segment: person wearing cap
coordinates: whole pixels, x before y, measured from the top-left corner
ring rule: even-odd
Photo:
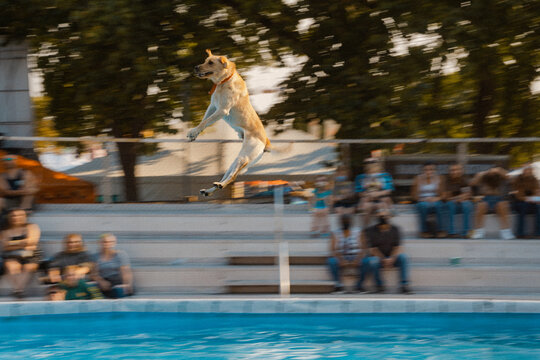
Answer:
[[[391,214],[388,210],[382,209],[377,212],[377,223],[365,229],[363,233],[367,246],[369,255],[362,260],[362,266],[361,277],[359,283],[359,290],[363,291],[362,285],[366,276],[372,273],[376,284],[376,292],[381,293],[385,291],[384,283],[380,273],[381,269],[392,268],[399,268],[400,274],[400,292],[404,294],[410,294],[411,292],[408,286],[408,257],[402,252],[401,245],[401,235],[398,227],[390,223]]]
[[[392,203],[390,196],[394,189],[393,180],[390,174],[384,171],[379,160],[375,158],[367,158],[364,162],[365,173],[358,175],[355,179],[355,191],[359,194],[360,198],[358,208],[363,214],[363,227],[365,228],[369,225],[373,214],[380,209],[390,210]]]
[[[4,167],[4,173],[0,175],[0,209],[4,212],[11,208],[19,208],[28,211],[32,209],[35,195],[39,189],[37,182],[35,178],[30,171],[24,169],[18,166],[17,161],[17,157],[14,155],[6,155],[2,157],[2,163]]]

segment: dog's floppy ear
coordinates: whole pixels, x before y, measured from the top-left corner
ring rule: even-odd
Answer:
[[[220,61],[224,66],[226,68],[228,64],[228,63],[227,59],[223,56],[220,56]]]
[[[212,53],[210,49],[206,49],[206,54],[207,52],[208,56],[212,56]]]

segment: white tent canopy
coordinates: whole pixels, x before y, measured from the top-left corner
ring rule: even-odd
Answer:
[[[173,196],[178,197],[178,190],[174,190],[166,190],[167,184],[173,182],[178,184],[180,176],[216,176],[216,182],[235,159],[241,147],[241,143],[201,143],[196,141],[192,143],[182,143],[166,142],[160,143],[158,152],[152,155],[139,157],[136,168],[136,175],[140,180],[142,199],[146,201],[169,199]],[[280,143],[274,145],[276,151],[265,153],[259,162],[249,167],[247,174],[252,175],[309,175],[333,172],[334,168],[329,168],[327,164],[335,162],[337,157],[336,145],[329,143],[297,143],[291,145]],[[114,192],[118,194],[123,193],[117,189],[123,174],[117,151],[106,158],[97,158],[85,164],[69,169],[65,173],[93,182],[101,187],[106,176],[112,180],[115,188]],[[238,138],[237,133],[223,121],[219,121],[199,135],[199,139],[210,139],[225,140]],[[271,139],[293,139],[297,140],[316,139],[313,135],[299,130],[291,129],[277,135],[273,135],[273,129],[270,125],[266,130]],[[179,124],[176,135],[165,134],[159,137],[170,139],[177,138],[182,139],[186,138],[187,128]],[[176,194],[167,194],[172,191]]]

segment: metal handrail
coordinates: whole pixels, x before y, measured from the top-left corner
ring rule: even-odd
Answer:
[[[442,143],[451,143],[455,144],[462,143],[523,143],[540,142],[540,137],[525,137],[523,138],[428,138],[406,139],[402,138],[390,139],[269,139],[274,143],[322,143],[345,144],[401,144]],[[42,141],[65,142],[77,142],[81,141],[100,142],[111,142],[118,143],[122,142],[129,143],[162,143],[166,142],[173,143],[188,143],[191,141],[187,139],[159,138],[118,138],[101,136],[93,137],[88,136],[76,137],[60,137],[18,136],[0,136],[0,141]],[[196,142],[203,143],[241,143],[242,139],[197,139]]]

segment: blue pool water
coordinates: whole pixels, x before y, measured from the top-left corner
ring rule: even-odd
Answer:
[[[243,314],[141,313],[101,313],[70,315],[8,317],[0,318],[0,359],[251,359],[271,360],[280,359],[473,359],[540,359],[540,314],[267,314],[261,315]]]

